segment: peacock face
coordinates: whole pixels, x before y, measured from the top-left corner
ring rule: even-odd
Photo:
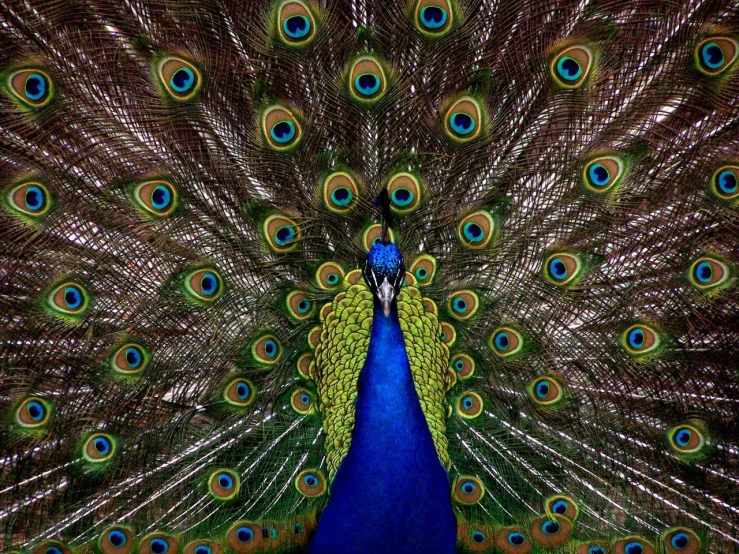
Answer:
[[[368,254],[363,272],[365,281],[375,297],[382,303],[385,316],[389,315],[392,302],[398,293],[405,276],[405,270],[402,255],[397,247],[392,243],[384,244],[378,242],[373,245]]]

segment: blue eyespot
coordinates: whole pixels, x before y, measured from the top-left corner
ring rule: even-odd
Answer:
[[[470,481],[463,483],[461,487],[462,492],[466,493],[467,494],[472,494],[477,488],[476,484]]]
[[[264,344],[264,351],[268,357],[272,358],[277,354],[278,348],[276,342],[271,339],[267,339]]]
[[[171,204],[172,200],[172,196],[170,190],[166,187],[162,185],[157,185],[154,189],[151,194],[151,202],[153,207],[158,210],[164,210]]]
[[[394,204],[400,207],[404,207],[410,205],[414,200],[414,196],[413,192],[406,188],[401,187],[393,190],[391,194],[391,198]]]
[[[450,117],[450,125],[452,130],[459,135],[467,135],[473,132],[476,126],[475,120],[468,114],[464,112],[453,112]]]
[[[38,186],[31,186],[26,189],[24,198],[26,207],[30,211],[39,211],[45,206],[45,194]]]
[[[724,170],[719,173],[717,177],[717,182],[719,190],[724,194],[728,195],[733,194],[737,191],[737,178],[733,171],[729,170]]]
[[[637,328],[630,331],[628,335],[628,342],[630,346],[634,349],[638,349],[642,347],[644,343],[645,339],[644,333],[641,329]]]
[[[128,539],[124,533],[118,530],[111,530],[108,534],[108,540],[114,547],[119,548],[127,544]]]
[[[605,550],[601,546],[595,545],[597,546],[591,546],[588,550],[588,554],[605,554]]]
[[[701,59],[708,69],[719,69],[724,63],[725,59],[723,51],[716,42],[709,42],[702,46],[700,50]]]
[[[283,120],[275,124],[270,130],[270,136],[276,143],[283,144],[287,143],[295,137],[296,131],[294,123],[288,120]]]
[[[230,490],[234,485],[234,481],[232,477],[226,473],[222,473],[218,475],[218,483],[223,489]]]
[[[553,504],[551,509],[554,513],[561,514],[566,514],[568,507],[568,503],[563,500],[559,500]]]
[[[603,164],[599,163],[593,163],[588,170],[588,176],[591,183],[592,184],[597,187],[603,187],[607,186],[611,182],[611,178],[607,170]]]
[[[169,549],[169,545],[168,541],[158,538],[153,538],[150,543],[150,550],[155,554],[165,554]]]
[[[478,530],[476,530],[472,532],[471,537],[474,543],[484,543],[486,539],[486,537],[484,533]]]
[[[326,278],[326,282],[330,285],[336,285],[339,281],[339,275],[336,273],[330,273]]]
[[[559,77],[567,81],[576,81],[582,74],[582,69],[579,63],[573,58],[567,56],[563,56],[557,61],[556,67]]]
[[[239,541],[243,543],[247,543],[252,541],[254,537],[254,533],[252,529],[248,527],[239,527],[236,532],[236,535]]]
[[[47,85],[45,77],[37,73],[32,73],[25,79],[24,89],[24,93],[29,100],[38,101],[46,95],[47,89]]]
[[[110,441],[106,438],[102,437],[96,437],[93,442],[94,447],[99,454],[103,456],[107,455],[111,450],[111,445]]]
[[[334,204],[341,207],[349,205],[353,199],[353,194],[351,190],[346,187],[338,187],[332,191],[331,195],[331,199]]]
[[[447,11],[438,6],[427,6],[420,9],[419,17],[421,24],[427,29],[433,31],[440,29],[445,25],[448,19]]]
[[[304,483],[308,486],[311,487],[317,486],[319,482],[317,478],[317,477],[312,474],[308,473],[310,474],[306,474],[303,478]]]
[[[309,405],[311,402],[311,397],[307,394],[303,393],[300,397],[301,402],[305,405]]]
[[[170,85],[175,92],[180,93],[186,93],[195,85],[195,76],[193,71],[187,67],[180,67],[172,76],[170,80]]]
[[[132,368],[136,368],[142,363],[143,359],[141,352],[138,348],[132,347],[128,347],[125,352],[126,363]]]
[[[200,287],[202,294],[206,296],[210,296],[214,294],[217,290],[218,286],[218,281],[216,277],[213,273],[208,272],[202,275]]]
[[[240,400],[244,400],[248,398],[250,393],[249,387],[246,383],[242,382],[237,385],[236,390],[237,396]]]
[[[511,532],[508,536],[508,542],[515,546],[519,546],[525,543],[525,538],[523,534],[518,532]]]
[[[568,276],[568,272],[567,267],[564,261],[558,257],[554,257],[549,263],[549,272],[553,278],[560,281],[566,279]]]
[[[464,398],[463,397],[462,403],[463,407],[467,409],[473,408],[472,407],[474,402],[472,398],[468,396]]]
[[[494,339],[494,342],[497,349],[504,352],[507,348],[510,342],[508,334],[504,331],[500,331],[502,332],[497,333]]]
[[[474,243],[481,242],[484,237],[484,232],[482,228],[477,223],[469,222],[464,224],[463,228],[463,232],[466,239],[470,242]]]
[[[541,399],[545,399],[548,395],[550,390],[550,385],[546,380],[542,380],[536,385],[535,390],[536,396]]]
[[[558,522],[549,520],[551,521],[545,521],[541,526],[541,531],[548,535],[556,534],[560,530],[560,526]]]
[[[712,267],[710,263],[706,262],[702,262],[697,264],[694,271],[694,275],[697,280],[702,283],[710,283],[712,279],[713,273]]]
[[[467,308],[467,304],[464,299],[457,297],[459,298],[455,298],[452,305],[455,312],[460,313],[460,314],[465,312]]]
[[[36,422],[41,421],[44,417],[46,413],[46,409],[43,404],[37,401],[32,401],[27,404],[26,409],[32,420]]]
[[[281,227],[276,231],[274,239],[279,246],[283,246],[291,242],[295,238],[296,234],[295,228],[290,225],[286,225]]]
[[[361,94],[365,96],[371,96],[379,90],[381,85],[381,81],[379,77],[372,73],[364,73],[357,76],[354,81],[355,89]]]
[[[692,435],[692,430],[684,428],[678,431],[675,435],[675,440],[678,445],[682,447],[686,447],[690,442]]]
[[[425,280],[428,276],[428,272],[425,268],[421,267],[416,270],[415,273],[416,278],[420,280]]]
[[[50,546],[46,548],[45,553],[46,554],[63,554],[61,549],[55,546]]]
[[[679,532],[674,534],[670,541],[673,548],[678,549],[676,550],[681,550],[685,548],[689,545],[690,541],[689,536],[683,532]]]
[[[642,543],[637,541],[633,541],[626,544],[624,550],[625,554],[643,554],[644,547]]]
[[[465,365],[462,359],[455,361],[454,367],[456,371],[461,371],[464,369]]]
[[[307,299],[304,298],[298,302],[297,309],[300,314],[304,314],[311,310],[311,302]]]
[[[287,36],[293,39],[299,39],[308,35],[311,29],[311,23],[308,17],[301,15],[295,15],[287,18],[283,23],[283,30]]]
[[[208,546],[204,545],[200,545],[195,548],[194,553],[195,554],[212,554],[212,549]]]
[[[71,285],[64,288],[64,299],[67,309],[75,309],[81,306],[83,298],[82,299],[82,294],[78,287]]]

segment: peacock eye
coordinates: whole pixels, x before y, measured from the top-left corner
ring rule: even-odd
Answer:
[[[450,315],[454,318],[460,321],[466,321],[473,317],[476,313],[479,307],[479,299],[476,292],[469,290],[458,291],[451,295],[448,301],[448,310]]]
[[[671,446],[677,451],[681,453],[697,453],[704,447],[706,442],[703,433],[696,427],[691,425],[683,424],[672,428],[668,432],[668,439]]]
[[[45,186],[37,182],[27,182],[11,188],[7,195],[7,200],[10,207],[15,211],[24,216],[29,216],[34,220],[39,218],[48,212],[51,206],[50,195]]]
[[[480,544],[484,543],[486,540],[486,536],[482,531],[478,530],[473,530],[470,535],[471,538],[473,542]]]
[[[586,190],[599,194],[613,192],[621,180],[624,172],[624,163],[621,158],[614,156],[604,156],[592,160],[585,165],[583,172],[583,178]]]
[[[639,536],[629,536],[616,542],[613,548],[614,554],[655,554],[655,548],[645,539]]]
[[[560,529],[560,526],[558,522],[549,520],[551,521],[546,521],[542,523],[540,527],[542,532],[548,535],[550,535],[558,533]]]
[[[303,388],[299,388],[292,393],[291,398],[291,406],[298,414],[305,415],[314,412],[314,406],[313,395],[307,390]]]
[[[603,547],[599,545],[595,545],[593,546],[589,546],[587,552],[587,554],[606,554],[606,553]]]
[[[460,221],[458,228],[458,236],[463,246],[473,249],[478,249],[486,247],[493,236],[495,229],[495,223],[492,216],[487,211],[478,211],[467,216]]]
[[[300,229],[296,223],[291,219],[282,215],[272,215],[267,218],[263,225],[263,230],[267,243],[271,250],[277,253],[285,253],[294,250],[297,246],[300,235]]]
[[[328,176],[323,183],[323,202],[328,209],[336,213],[345,214],[355,207],[358,195],[358,186],[354,177],[344,172],[336,172]]]
[[[33,68],[29,68],[16,71],[10,74],[7,82],[10,93],[17,99],[21,101],[21,105],[29,108],[36,109],[47,105],[53,97],[54,93],[53,83],[47,73],[39,69]]]
[[[139,546],[139,554],[165,554],[169,553],[173,554],[177,552],[178,546],[176,539],[162,533],[153,533],[143,538]]]
[[[705,291],[713,290],[720,287],[728,282],[728,280],[731,275],[731,270],[727,264],[717,259],[709,257],[702,257],[695,261],[690,267],[688,273],[689,280],[694,286],[700,290]]]
[[[220,297],[224,289],[223,281],[219,273],[214,269],[198,269],[186,274],[184,281],[184,290],[189,297],[195,300],[207,303],[212,303]]]
[[[449,347],[453,346],[456,341],[457,334],[455,328],[449,323],[443,320],[440,324],[440,328],[441,332],[439,338],[441,341]]]
[[[239,527],[236,532],[239,541],[245,543],[250,542],[254,538],[255,534],[251,528],[247,527]]]
[[[88,462],[99,463],[107,461],[114,455],[116,448],[116,441],[111,435],[103,433],[95,433],[87,438],[83,446],[83,456]]]
[[[571,89],[579,88],[584,83],[591,71],[594,57],[591,49],[587,46],[577,45],[568,48],[561,52],[553,59],[550,67],[550,71],[556,83],[562,88]]]
[[[538,406],[551,406],[559,402],[563,396],[563,390],[561,386],[556,380],[551,377],[540,377],[532,382],[528,388],[529,395],[532,401]]]
[[[415,15],[415,24],[417,29],[429,38],[436,38],[445,34],[451,29],[452,21],[452,11],[448,0],[419,0],[416,6]]]
[[[561,252],[549,256],[545,261],[543,271],[545,278],[550,282],[559,286],[570,285],[576,283],[582,272],[582,261],[578,255]]]
[[[292,149],[300,141],[302,133],[301,127],[298,121],[291,111],[284,107],[279,105],[275,105],[268,108],[264,111],[261,118],[262,124],[262,130],[267,143],[273,150],[284,151]]]
[[[579,517],[579,508],[575,502],[567,496],[558,495],[547,499],[546,504],[549,512],[566,517],[569,520],[574,522]]]
[[[77,317],[83,314],[89,306],[90,298],[86,290],[78,283],[72,281],[68,281],[54,287],[47,297],[47,305],[55,314],[63,316],[73,316]]]
[[[493,331],[489,339],[488,343],[496,355],[502,358],[508,358],[518,353],[522,350],[524,343],[522,335],[515,329],[508,327],[501,327]]]
[[[177,56],[168,56],[159,61],[157,68],[159,78],[166,91],[171,98],[177,101],[185,101],[193,99],[200,90],[202,82],[202,78],[199,70],[191,63]]]
[[[37,429],[43,426],[48,422],[51,412],[51,404],[45,400],[38,397],[29,397],[22,401],[15,413],[15,420],[18,425],[25,429]]]
[[[245,407],[252,403],[255,397],[255,389],[252,383],[246,379],[242,378],[237,378],[227,383],[223,391],[223,398],[228,404],[239,407]]]
[[[98,540],[98,545],[104,554],[127,554],[133,550],[133,532],[128,528],[123,526],[117,525],[107,529],[103,532]]]
[[[457,503],[465,505],[471,505],[480,501],[484,494],[485,490],[483,485],[480,480],[472,476],[458,476],[453,489],[453,498]]]
[[[712,183],[711,190],[719,199],[724,200],[731,201],[739,197],[739,189],[738,185],[739,179],[739,166],[732,165],[719,168],[713,175],[711,182]]]
[[[420,182],[416,177],[409,173],[399,173],[392,176],[388,182],[387,188],[390,199],[390,206],[392,211],[399,214],[404,214],[412,212],[420,206],[422,192]]]
[[[43,542],[37,546],[31,551],[29,550],[30,553],[35,554],[71,554],[71,549],[63,543],[53,540]]]
[[[240,487],[240,479],[237,473],[230,469],[221,468],[214,471],[209,475],[208,482],[209,490],[212,496],[220,500],[232,500],[238,494]]]
[[[465,354],[456,354],[451,361],[451,365],[459,378],[464,379],[471,377],[474,373],[475,369],[475,362],[471,357]]]
[[[418,285],[426,285],[431,284],[434,278],[436,270],[436,259],[432,256],[426,254],[422,254],[415,258],[410,267],[409,271],[416,279]]]
[[[701,72],[709,76],[715,76],[721,74],[732,66],[739,56],[739,42],[733,38],[716,36],[704,39],[697,44],[695,51],[695,57],[698,68]]]
[[[296,0],[289,0],[281,4],[277,11],[277,25],[279,38],[286,44],[292,46],[303,46],[309,43],[315,37],[316,21],[313,12],[306,3]]]
[[[521,546],[526,542],[526,538],[522,533],[513,531],[511,532],[509,531],[506,538],[508,543],[516,547]]]
[[[115,349],[110,357],[110,362],[111,368],[114,372],[125,375],[132,375],[141,373],[147,367],[150,360],[150,353],[142,346],[135,343],[128,343]]]
[[[307,497],[317,497],[326,493],[326,482],[322,473],[318,470],[302,470],[295,479],[295,485],[300,493]]]
[[[479,394],[472,391],[467,391],[459,397],[456,408],[459,416],[466,419],[472,419],[477,417],[483,412],[483,401]]]
[[[177,205],[178,197],[175,189],[171,183],[159,180],[148,181],[135,185],[133,191],[133,197],[136,207],[142,209],[145,214],[151,216],[164,217],[170,215],[175,209]]]
[[[621,338],[621,343],[627,352],[633,356],[638,357],[656,351],[661,345],[660,336],[656,330],[645,324],[635,324],[625,330]]]
[[[281,353],[281,345],[277,338],[273,335],[269,334],[257,339],[251,346],[251,352],[255,360],[261,363],[270,365],[276,363],[280,357]]]
[[[344,269],[338,264],[334,262],[324,262],[316,271],[315,278],[319,287],[324,290],[332,290],[337,288],[341,283],[344,277]]]
[[[208,541],[197,540],[190,543],[184,548],[183,554],[213,554],[218,552],[219,550],[215,545],[215,544]]]
[[[457,142],[466,142],[475,138],[482,132],[482,119],[483,109],[479,101],[470,96],[464,96],[454,101],[445,111],[444,120],[444,127],[447,134],[451,139]]]
[[[379,60],[370,56],[366,56],[358,59],[353,63],[349,72],[349,89],[353,98],[362,102],[370,104],[375,102],[385,94],[387,87],[387,78],[385,70]]]
[[[663,543],[665,552],[671,554],[676,554],[683,552],[694,554],[700,551],[701,547],[701,542],[697,535],[691,530],[687,528],[673,528],[666,531],[664,535],[664,539]]]

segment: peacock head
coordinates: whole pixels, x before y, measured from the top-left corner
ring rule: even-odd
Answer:
[[[364,279],[376,299],[382,304],[384,315],[389,316],[392,303],[399,291],[405,277],[405,269],[401,252],[393,243],[385,243],[378,241],[372,247],[367,257],[363,272]]]

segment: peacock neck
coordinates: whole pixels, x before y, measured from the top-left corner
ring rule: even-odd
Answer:
[[[357,553],[395,552],[453,553],[457,526],[451,505],[449,476],[440,462],[414,386],[395,302],[389,316],[385,316],[379,303],[375,302],[373,323],[368,353],[359,378],[355,425],[348,454],[340,466],[331,485],[330,501],[321,516],[317,532],[308,551],[312,553],[346,552]]]

